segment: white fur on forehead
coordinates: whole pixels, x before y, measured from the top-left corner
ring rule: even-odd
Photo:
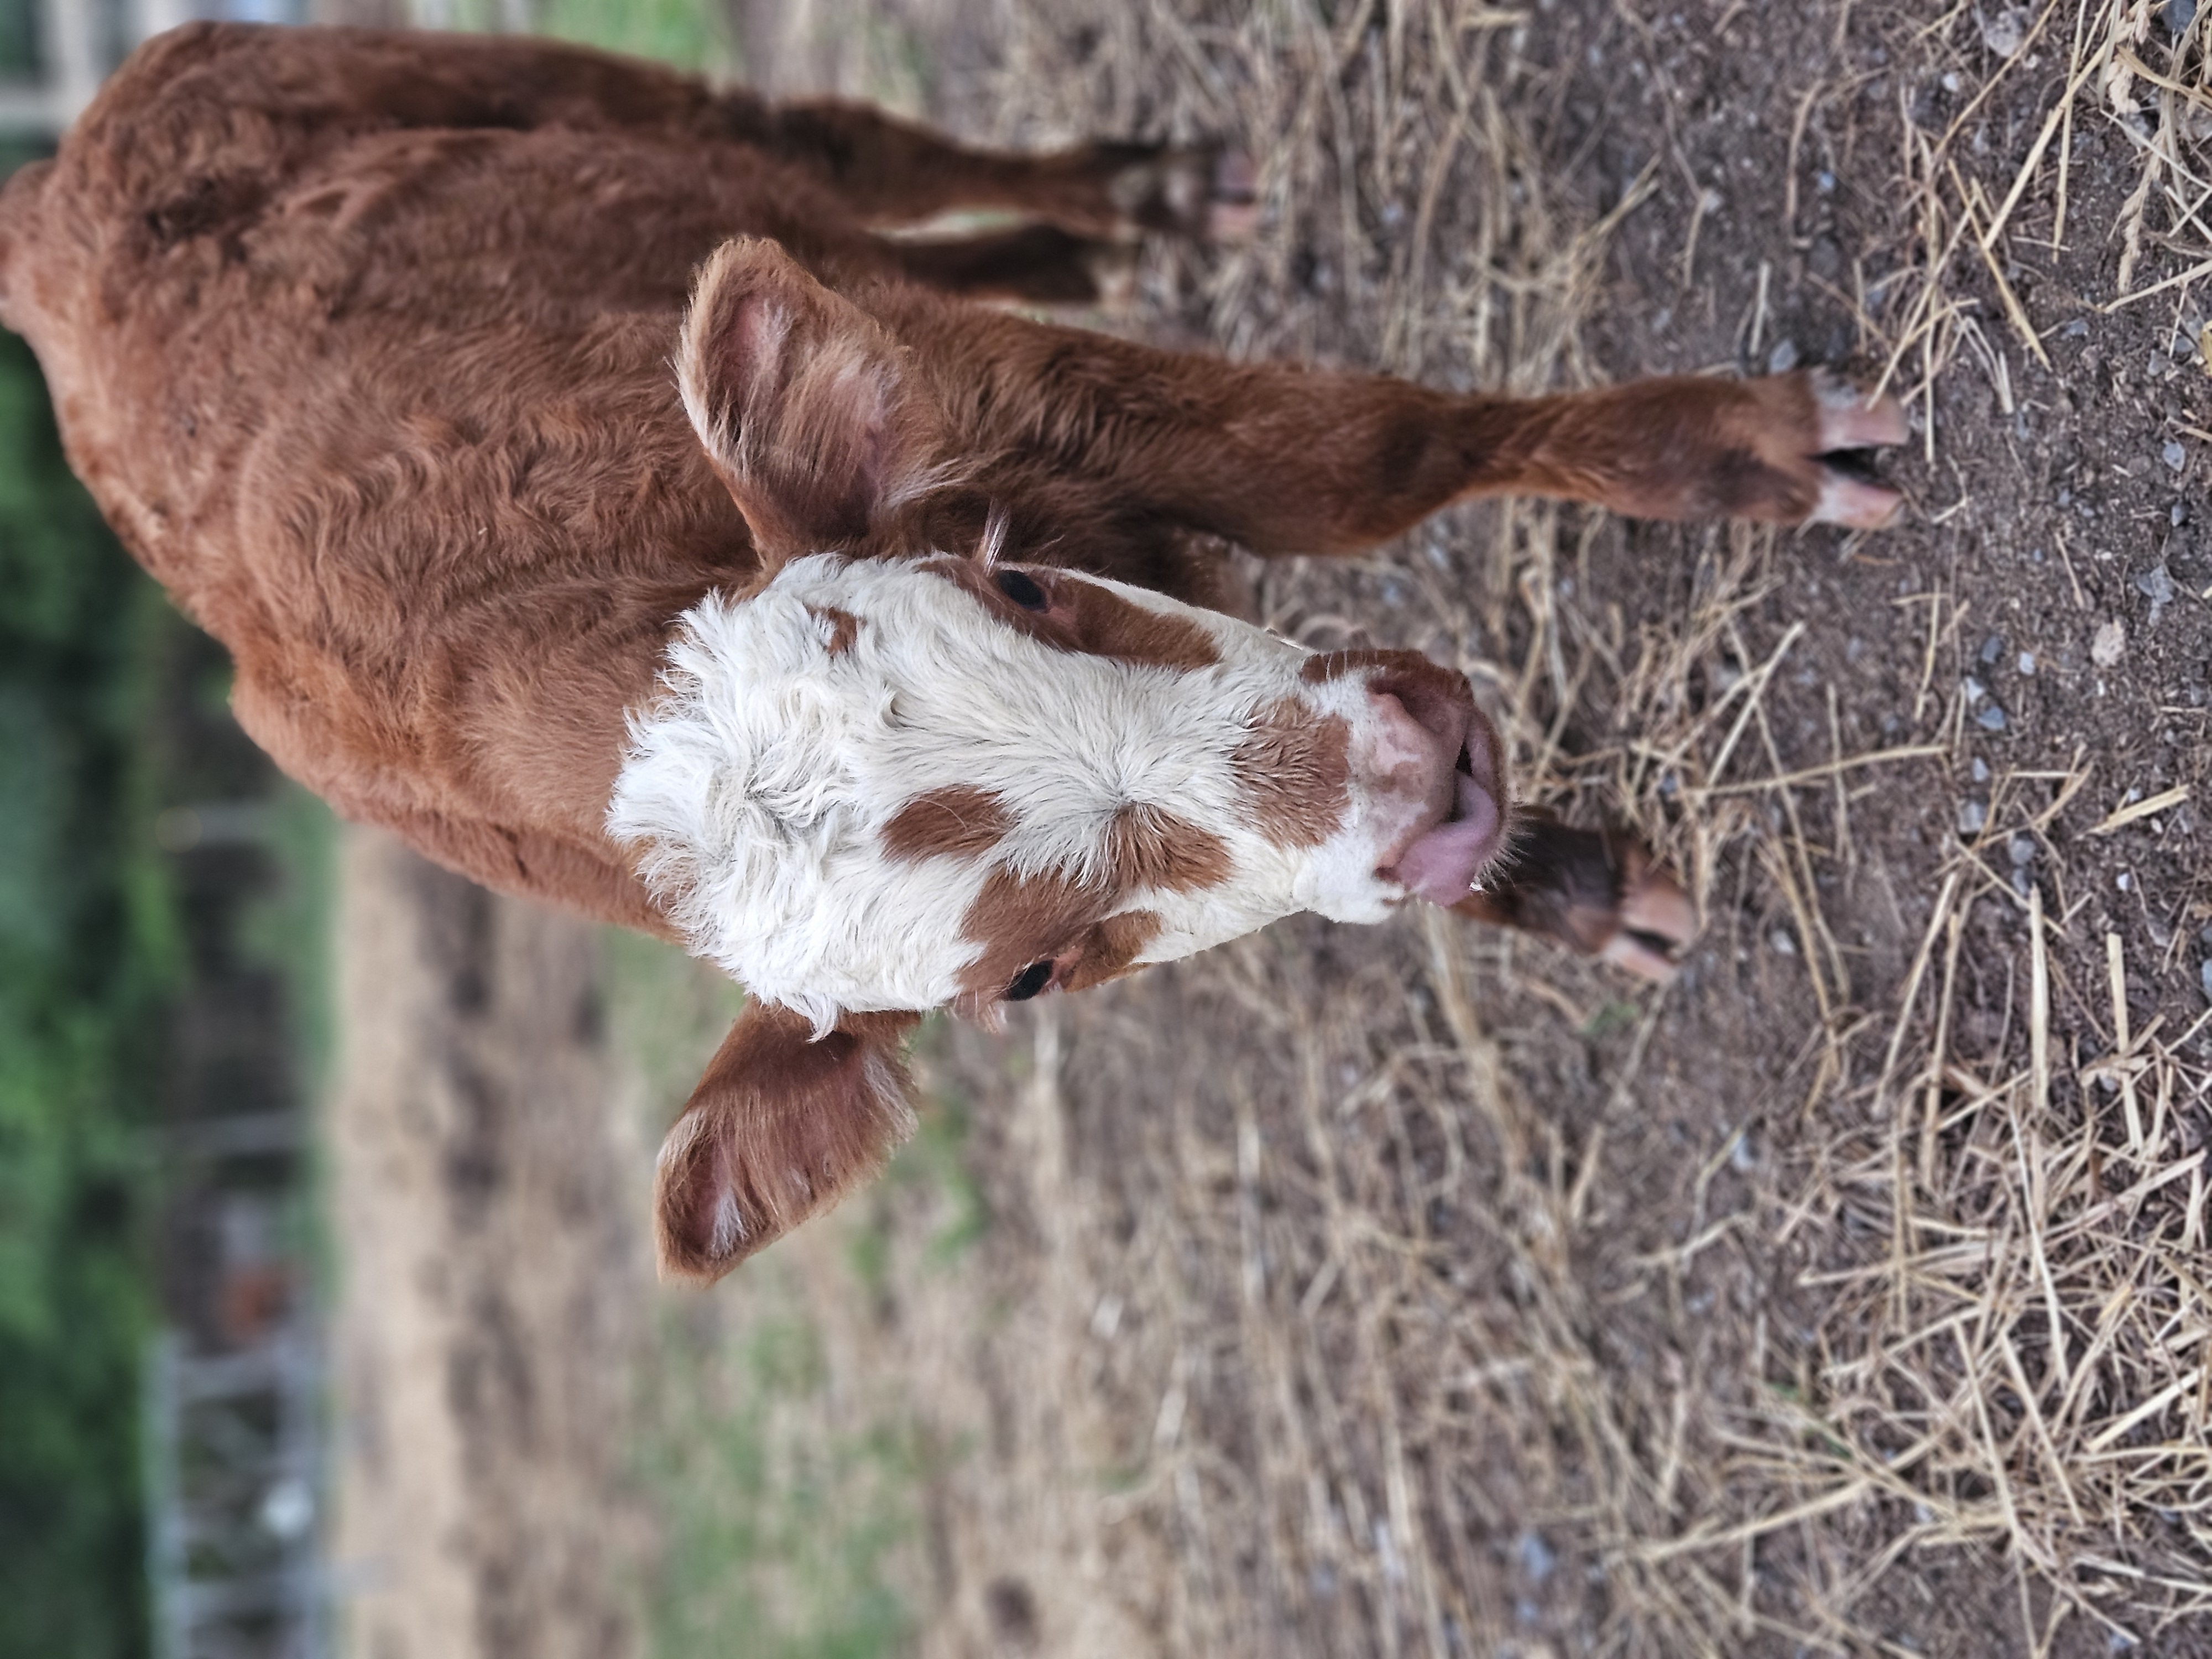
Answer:
[[[644,847],[638,868],[695,952],[714,961],[756,994],[793,1008],[825,1030],[842,1010],[938,1006],[951,992],[937,975],[900,974],[860,936],[861,916],[837,878],[850,865],[874,859],[874,813],[864,791],[864,758],[890,728],[892,689],[864,675],[838,672],[836,656],[813,605],[852,604],[850,583],[826,594],[820,577],[842,562],[817,557],[791,562],[763,591],[740,603],[714,593],[683,617],[668,655],[659,705],[632,721],[629,750],[608,811],[610,833]]]
[[[981,945],[963,935],[965,916],[993,869],[1103,876],[1115,813],[1133,801],[1159,805],[1217,836],[1231,848],[1237,874],[1226,887],[1196,895],[1128,894],[1126,903],[1158,911],[1180,955],[1303,908],[1313,865],[1271,848],[1248,821],[1231,757],[1253,710],[1294,687],[1298,652],[1240,625],[1190,611],[1223,638],[1222,664],[1195,673],[1057,650],[993,616],[970,592],[911,561],[856,561],[820,555],[788,562],[761,592],[741,603],[713,595],[682,619],[657,705],[637,718],[607,818],[611,834],[641,847],[640,870],[695,952],[714,960],[758,996],[794,1008],[826,1031],[842,1010],[929,1009],[952,1002]],[[890,859],[882,847],[884,825],[915,797],[955,785],[990,790],[1008,811],[1012,825],[989,858]],[[1103,583],[1133,603],[1183,612],[1188,608],[1121,584]],[[841,641],[819,613],[833,608],[859,624]]]

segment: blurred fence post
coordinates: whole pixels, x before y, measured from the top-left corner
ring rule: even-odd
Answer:
[[[180,1334],[167,1331],[156,1340],[146,1372],[144,1437],[155,1659],[327,1659],[332,1652],[330,1583],[318,1551],[316,1523],[321,1469],[321,1366],[315,1334],[301,1318],[253,1348],[214,1355],[192,1354]]]

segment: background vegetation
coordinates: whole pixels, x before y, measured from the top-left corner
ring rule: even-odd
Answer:
[[[138,1360],[155,1313],[146,1256],[152,1174],[140,1152],[158,1048],[161,1000],[175,971],[174,928],[150,831],[153,793],[143,742],[159,635],[182,625],[115,541],[64,462],[42,380],[27,347],[0,334],[0,1656],[136,1655],[146,1648],[137,1436]]]

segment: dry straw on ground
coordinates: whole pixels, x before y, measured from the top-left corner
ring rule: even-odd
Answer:
[[[975,1109],[971,1151],[998,1221],[957,1278],[893,1260],[895,1319],[848,1339],[935,1444],[928,1651],[1126,1652],[1133,1628],[1160,1650],[1196,1654],[1911,1652],[1948,1617],[1961,1653],[2102,1650],[2108,1637],[2183,1652],[2212,1615],[2212,1305],[2206,1291],[2206,1021],[2179,1010],[2194,928],[2106,930],[2085,896],[2112,836],[2186,830],[2202,781],[2142,793],[2083,742],[1978,784],[1978,827],[1930,845],[1892,803],[1904,791],[1954,810],[1969,767],[1968,618],[1995,601],[1946,580],[1896,595],[1899,707],[1878,746],[1814,671],[1838,648],[1799,617],[1803,544],[1744,529],[1630,532],[1580,513],[1523,504],[1453,514],[1371,563],[1262,572],[1267,619],[1317,645],[1358,634],[1456,657],[1509,736],[1524,793],[1635,823],[1693,883],[1708,934],[1680,988],[1644,995],[1542,949],[1431,918],[1358,934],[1298,924],[1015,1022],[1013,1042],[943,1030],[922,1063],[931,1087]],[[1239,136],[1260,155],[1266,228],[1249,249],[1149,255],[1134,330],[1254,356],[1334,358],[1455,386],[1546,390],[1637,368],[1596,354],[1611,304],[1691,307],[1728,225],[1668,124],[1601,203],[1565,195],[1576,29],[1601,8],[1507,9],[1458,0],[1241,7],[912,0],[837,38],[882,58],[886,40],[937,53],[937,113],[975,137],[1032,144],[1103,131]],[[1846,152],[1889,216],[1824,289],[1864,360],[1917,416],[1929,534],[2006,479],[1953,461],[1944,388],[1978,375],[2006,418],[2052,358],[2008,250],[2085,233],[2076,133],[2121,133],[2139,169],[2116,225],[2118,281],[2088,304],[2162,307],[2185,331],[2212,276],[2206,22],[2172,44],[2138,0],[1902,14],[1838,0],[1793,21],[1820,64],[1774,147],[1794,224],[1815,147]],[[1943,119],[1915,113],[1903,71],[1880,84],[1896,116],[1855,131],[1871,28],[1921,77],[1957,76]],[[1662,197],[1676,202],[1664,273],[1641,294],[1608,274],[1618,239]],[[1762,263],[1735,334],[1742,361],[1765,361],[1784,296]],[[1605,23],[1666,75],[1682,27],[1623,3]],[[2036,85],[2020,143],[1985,153],[1976,122]],[[870,1203],[900,1239],[935,1224],[896,1188]],[[1711,52],[1743,9],[1690,8]]]

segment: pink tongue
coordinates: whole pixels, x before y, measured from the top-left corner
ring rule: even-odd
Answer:
[[[1462,773],[1455,775],[1455,817],[1419,836],[1398,860],[1395,873],[1413,893],[1437,904],[1449,905],[1466,896],[1473,881],[1494,851],[1500,816],[1496,801],[1474,779]]]

